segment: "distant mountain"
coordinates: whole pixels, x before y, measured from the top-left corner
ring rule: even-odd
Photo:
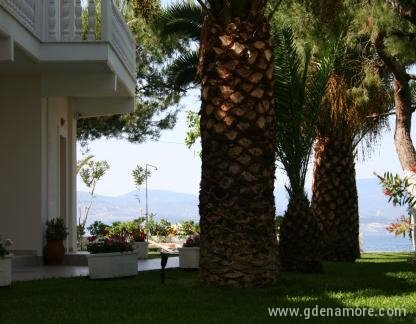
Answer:
[[[377,179],[358,179],[357,184],[359,196],[360,222],[360,231],[366,235],[387,235],[385,227],[406,211],[389,203],[383,193]],[[137,192],[135,191],[122,195],[116,197],[97,195],[92,206],[88,223],[98,220],[108,223],[115,221],[130,220],[145,215],[145,193],[143,189],[140,193],[140,205],[137,199]],[[196,195],[160,190],[148,190],[148,199],[149,213],[156,213],[156,219],[164,218],[174,223],[184,219],[199,220],[198,207],[198,196]],[[283,214],[286,208],[287,202],[287,195],[285,189],[281,187],[275,190],[277,214]],[[89,200],[89,195],[85,192],[78,192],[78,206],[82,208]]]

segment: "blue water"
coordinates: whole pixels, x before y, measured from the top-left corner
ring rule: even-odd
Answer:
[[[361,239],[363,244],[363,248],[364,252],[408,252],[412,250],[411,240],[408,237],[404,238],[401,236],[395,237],[394,234],[377,235],[371,234],[373,235],[363,235]]]

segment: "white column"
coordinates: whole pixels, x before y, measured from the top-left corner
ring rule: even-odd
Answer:
[[[95,28],[96,20],[95,22],[96,17],[95,2],[94,0],[89,0],[88,3],[88,32],[87,39],[90,40],[96,40],[95,32]]]
[[[59,41],[60,39],[59,13],[59,4],[58,0],[46,0],[45,7],[46,5],[45,11],[45,15],[44,34],[45,39],[49,41]]]

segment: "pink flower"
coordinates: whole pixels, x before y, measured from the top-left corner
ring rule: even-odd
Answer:
[[[391,190],[387,189],[384,189],[384,195],[389,196],[393,195],[392,194]]]

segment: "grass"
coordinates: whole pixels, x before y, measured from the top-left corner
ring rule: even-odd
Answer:
[[[196,272],[168,269],[166,283],[161,285],[158,271],[144,272],[133,278],[97,281],[86,278],[60,279],[15,283],[9,288],[0,289],[0,323],[10,324],[17,323],[187,323],[322,323],[416,323],[416,267],[406,262],[407,254],[385,253],[382,254],[365,254],[357,263],[325,263],[323,274],[306,274],[284,273],[277,284],[270,288],[240,290],[236,289],[205,287],[199,284]],[[407,317],[379,317],[375,318],[345,317],[316,317],[306,320],[301,317],[269,317],[267,307],[297,307],[302,309],[317,306],[322,307],[371,307],[376,309],[393,307],[406,308]]]

